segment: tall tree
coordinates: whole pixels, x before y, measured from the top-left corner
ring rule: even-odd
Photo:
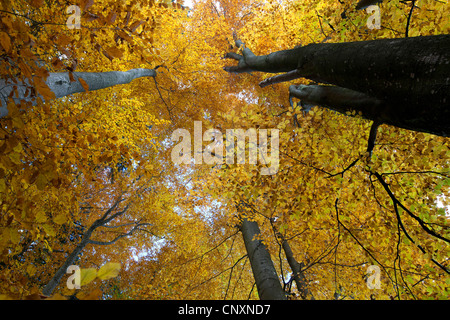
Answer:
[[[303,85],[290,87],[290,95],[301,99],[304,104],[324,106],[344,114],[354,112],[379,124],[383,123],[412,130],[426,132],[444,136],[450,136],[450,126],[446,119],[450,118],[450,103],[448,96],[450,81],[447,76],[450,72],[450,35],[444,35],[394,39],[386,39],[345,43],[333,43],[311,44],[293,49],[280,51],[257,57],[235,36],[237,48],[243,47],[242,54],[228,53],[227,57],[239,61],[238,66],[226,67],[225,71],[238,73],[256,71],[276,73],[289,72],[286,74],[267,79],[261,83],[262,87],[272,83],[291,80],[301,77],[334,86],[315,85],[307,86]]]
[[[16,79],[7,79],[0,82],[1,87],[0,94],[1,103],[0,112],[0,118],[8,115],[7,105],[10,97],[12,103],[19,105],[28,102],[35,106],[38,97],[42,100],[48,102],[52,99],[56,99],[77,93],[99,90],[117,85],[130,83],[132,80],[143,77],[156,77],[156,70],[152,69],[132,69],[127,71],[114,71],[99,73],[90,72],[56,73],[50,73],[45,80],[44,85],[38,81],[34,82],[40,85],[37,96],[29,94],[34,87],[27,81],[21,82]]]
[[[420,131],[400,129],[400,124],[413,130],[420,107],[409,122],[384,125],[392,112],[377,121],[344,116],[339,112],[365,107],[365,111],[391,103],[378,94],[384,90],[381,83],[373,83],[375,91],[369,91],[377,70],[366,71],[369,80],[361,79],[347,66],[333,66],[346,58],[342,55],[329,56],[325,50],[349,50],[382,42],[401,49],[406,35],[409,41],[443,38],[449,31],[447,21],[450,8],[438,0],[386,1],[379,5],[380,30],[366,22],[378,16],[356,8],[356,1],[274,1],[232,0],[198,1],[188,13],[180,1],[102,2],[80,1],[81,29],[67,27],[69,14],[59,0],[41,1],[0,1],[0,75],[2,83],[16,82],[3,100],[20,96],[19,84],[29,84],[29,92],[23,92],[23,98],[52,95],[45,81],[55,74],[65,74],[82,92],[47,101],[8,103],[8,115],[0,119],[0,297],[35,298],[74,252],[88,230],[114,204],[121,190],[140,187],[132,182],[139,177],[150,184],[113,226],[96,228],[91,239],[114,246],[86,245],[74,262],[90,277],[107,261],[121,263],[123,267],[115,278],[100,282],[94,280],[77,291],[65,287],[64,277],[52,292],[68,297],[115,299],[251,299],[274,297],[297,299],[448,299],[449,160],[448,137],[428,133],[430,128],[420,120]],[[279,169],[275,175],[261,176],[263,165],[218,163],[175,165],[171,158],[171,132],[181,128],[194,133],[194,121],[202,121],[203,130],[250,129],[279,130]],[[223,72],[229,61],[222,58],[234,47],[233,30],[255,55],[253,60],[290,52],[311,58],[311,70],[328,79],[315,76],[316,82],[299,77],[297,61],[275,78],[258,71],[246,77]],[[100,74],[134,69],[158,70],[158,74],[115,87],[92,91],[88,83],[74,79],[77,72]],[[409,54],[393,63],[398,85],[413,84],[401,68],[403,61],[413,60]],[[128,234],[143,216],[153,231]],[[396,86],[382,94],[396,91],[413,104],[415,95],[408,97]],[[366,67],[360,54],[351,56],[362,70]],[[436,69],[434,80],[422,82],[433,87],[440,76]],[[246,50],[229,55],[243,61]],[[263,270],[254,265],[259,257],[265,261]],[[383,67],[372,51],[366,56]],[[377,278],[380,289],[374,289],[369,280]],[[321,103],[338,111],[313,106]],[[335,70],[321,70],[321,62]],[[244,217],[252,225],[241,228]],[[315,59],[318,52],[330,61]],[[237,211],[236,202],[244,204]],[[420,91],[420,82],[413,86]]]
[[[260,299],[265,300],[285,300],[285,293],[282,288],[276,271],[271,258],[270,254],[260,240],[256,239],[260,234],[260,231],[257,222],[251,221],[246,219],[242,222],[241,229],[246,249],[248,254]]]

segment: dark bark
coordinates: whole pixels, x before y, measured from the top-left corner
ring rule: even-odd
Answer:
[[[55,288],[57,287],[60,282],[62,278],[66,273],[68,267],[74,264],[74,262],[78,256],[83,250],[89,242],[90,237],[98,225],[95,224],[89,228],[85,233],[81,241],[73,251],[72,251],[63,264],[56,272],[52,278],[47,284],[44,288],[42,292],[44,296],[50,296]]]
[[[262,242],[254,238],[261,233],[257,223],[257,222],[245,220],[242,223],[241,229],[246,249],[251,265],[258,293],[261,300],[285,300],[286,296],[278,277],[269,252]]]
[[[125,206],[122,210],[113,213],[122,201],[123,201],[121,197],[103,214],[103,216],[95,221],[86,231],[83,235],[82,239],[73,251],[69,255],[61,266],[56,272],[50,281],[45,286],[42,292],[44,296],[50,296],[55,289],[59,284],[62,278],[66,273],[69,266],[74,264],[75,260],[88,244],[101,245],[110,245],[116,242],[117,240],[130,235],[137,230],[143,230],[138,227],[151,225],[147,223],[136,222],[115,226],[108,226],[107,224],[116,218],[121,216],[128,210],[129,204]],[[130,225],[135,225],[129,232],[120,234],[114,239],[110,241],[96,241],[91,239],[92,235],[97,228],[102,227],[114,227],[127,226]]]
[[[282,247],[284,251],[289,265],[293,273],[294,280],[298,290],[302,299],[308,299],[315,300],[315,299],[311,292],[308,288],[308,282],[304,273],[302,269],[304,267],[303,263],[298,263],[287,240],[283,239],[282,242]]]
[[[448,95],[450,91],[450,35],[431,36],[339,43],[330,43],[310,44],[306,46],[276,52],[262,56],[256,56],[246,47],[242,56],[233,53],[226,56],[239,61],[237,66],[224,68],[226,71],[239,73],[257,71],[275,73],[296,71],[298,76],[318,82],[352,90],[383,103],[360,110],[355,107],[355,111],[367,119],[411,130],[431,133],[442,136],[450,136],[450,99]],[[237,41],[237,46],[242,43]]]

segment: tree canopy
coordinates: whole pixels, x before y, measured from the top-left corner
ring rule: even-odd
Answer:
[[[450,172],[448,71],[450,64],[448,45],[450,7],[443,1],[426,0],[373,2],[298,0],[197,0],[188,5],[179,0],[113,1],[1,0],[0,9],[0,299],[259,299],[265,294],[258,276],[272,279],[271,297],[293,299],[448,299],[450,283]],[[278,132],[276,149],[278,160],[275,174],[260,174],[269,164],[218,161],[196,161],[213,158],[211,136],[202,135],[209,129],[216,129],[215,141],[228,150],[226,129],[265,131],[271,139]],[[289,52],[308,52],[303,74],[299,66],[260,68],[258,63]],[[190,134],[193,147],[185,163],[174,163],[172,152],[178,141],[171,138],[178,128]],[[386,61],[405,38],[410,44],[430,40],[425,55],[418,45],[391,61]],[[356,108],[356,98],[375,107],[383,100],[383,115],[371,118]],[[423,112],[403,123],[387,121],[389,111],[401,104],[402,115]],[[268,268],[258,272],[253,261],[259,255],[267,260]],[[386,43],[373,51],[359,50],[358,44]],[[196,149],[193,134],[201,121],[201,145]],[[377,71],[388,64],[383,82],[377,82]],[[57,85],[78,89],[56,95]],[[376,68],[364,62],[370,56],[378,59]],[[401,89],[391,79],[402,76]],[[342,100],[329,97],[334,89]],[[407,100],[396,99],[398,89]],[[251,148],[250,138],[243,146]],[[336,109],[340,100],[345,108]]]

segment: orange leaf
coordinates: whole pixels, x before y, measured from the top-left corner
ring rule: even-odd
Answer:
[[[99,18],[99,16],[95,14],[89,13],[91,12],[86,12],[84,16],[84,20],[85,18],[86,22],[90,22]]]
[[[92,0],[81,0],[80,2],[80,6],[83,12],[84,11],[85,11],[91,7],[94,3],[94,1]]]
[[[54,68],[56,69],[60,69],[65,66],[64,65],[63,63],[59,58],[55,57],[52,61],[51,63]]]
[[[97,288],[87,294],[83,297],[82,296],[81,300],[100,300],[103,294],[103,292],[99,289]]]
[[[6,52],[10,52],[11,48],[11,45],[10,38],[7,33],[3,32],[0,32],[0,43],[2,47],[3,47]]]
[[[67,46],[72,41],[71,38],[70,38],[64,34],[59,34],[57,40],[59,45],[61,45],[63,47]]]
[[[107,54],[113,57],[114,58],[121,58],[123,54],[123,52],[121,50],[116,47],[111,47],[107,49],[106,50]]]
[[[130,27],[131,32],[135,32],[137,28],[145,22],[145,20],[141,20],[139,21],[135,21]]]
[[[106,22],[109,24],[113,24],[115,21],[117,17],[117,16],[116,12],[112,11],[108,14],[108,15],[106,19]]]
[[[85,80],[81,78],[78,78],[78,79],[82,86],[85,91],[87,92],[89,91],[89,87]]]
[[[30,0],[29,2],[31,6],[36,7],[34,8],[38,8],[40,7],[44,4],[44,0]]]
[[[55,95],[54,93],[40,77],[34,77],[33,80],[35,89],[36,89],[39,94],[41,94],[44,98],[44,100],[48,100],[55,99]]]
[[[69,78],[70,82],[75,82],[76,81],[72,72],[69,72]]]
[[[133,41],[132,37],[128,35],[129,34],[121,30],[119,30],[118,29],[117,34],[120,38],[124,39],[129,42],[132,42]]]
[[[31,78],[32,77],[32,73],[30,69],[27,64],[22,61],[19,61],[18,65],[22,72],[27,78]]]

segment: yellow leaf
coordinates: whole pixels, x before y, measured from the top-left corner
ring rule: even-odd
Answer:
[[[51,225],[48,224],[44,224],[43,227],[43,229],[48,236],[52,237],[56,236],[56,233],[54,229]]]
[[[20,154],[21,153],[13,152],[9,154],[9,157],[13,163],[17,164],[21,164],[20,158]]]
[[[20,153],[22,151],[22,147],[21,143],[17,144],[13,149],[13,151],[18,152],[16,153]]]
[[[35,182],[37,187],[39,190],[43,190],[48,182],[46,177],[45,176],[45,175],[40,173],[37,177]]]
[[[36,214],[35,219],[37,223],[42,223],[47,221],[47,217],[43,211],[40,211]]]
[[[61,214],[57,215],[57,216],[53,218],[53,220],[56,224],[60,224],[61,225],[65,223],[67,219],[65,215],[64,214]]]
[[[27,274],[30,276],[33,276],[36,272],[36,267],[33,265],[28,265],[27,269],[25,270],[27,270]]]
[[[18,244],[20,242],[20,238],[21,238],[19,233],[18,230],[10,228],[10,239],[13,244]]]
[[[97,275],[101,280],[105,280],[116,277],[119,273],[121,268],[121,264],[119,263],[108,262],[100,268]]]
[[[80,272],[80,285],[82,286],[87,284],[91,282],[96,278],[97,274],[97,272],[95,268],[87,268],[85,269],[81,269]]]
[[[5,192],[6,188],[6,184],[4,179],[0,179],[0,192]]]
[[[20,128],[19,129],[24,127],[24,124],[20,117],[13,117],[12,120],[13,124],[16,128]]]

